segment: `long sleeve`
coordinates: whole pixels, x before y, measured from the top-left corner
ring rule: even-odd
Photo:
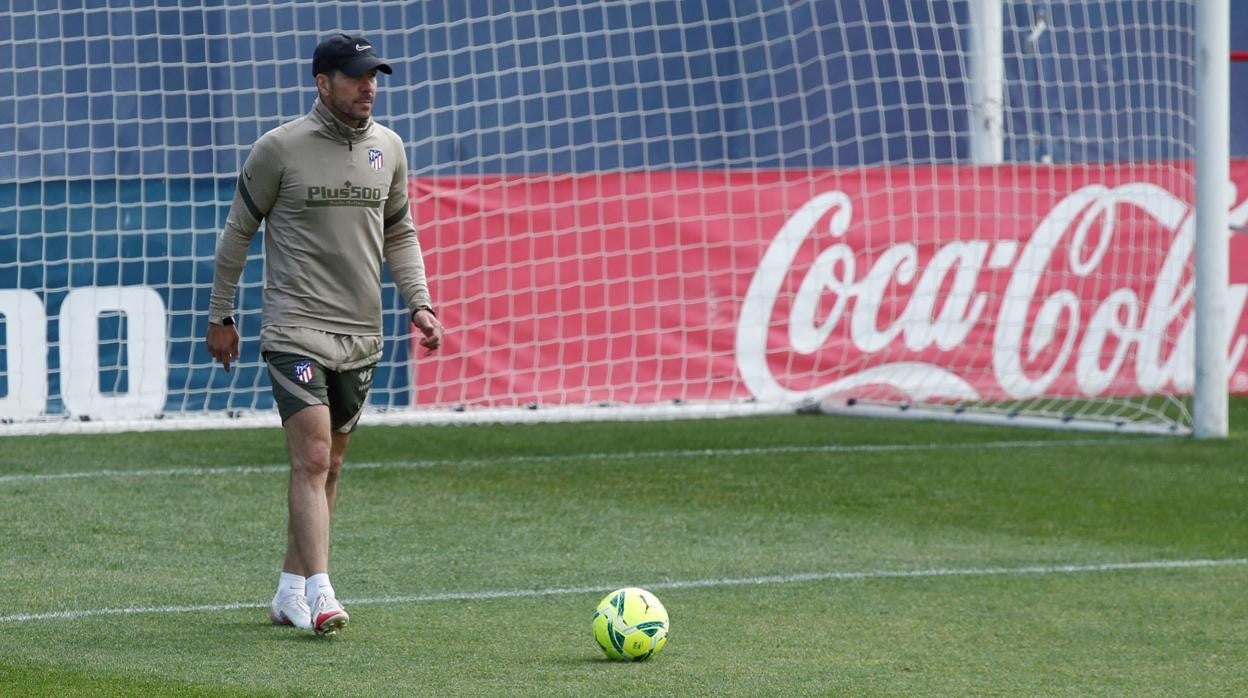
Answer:
[[[427,282],[422,251],[411,212],[407,175],[406,153],[400,148],[401,161],[392,179],[384,219],[383,253],[395,284],[403,295],[410,313],[422,308],[432,309],[433,305]]]
[[[209,307],[209,321],[216,323],[233,314],[238,281],[244,267],[250,242],[273,204],[281,183],[281,167],[272,138],[262,137],[256,144],[243,167],[227,219],[218,241],[215,254],[213,282]]]

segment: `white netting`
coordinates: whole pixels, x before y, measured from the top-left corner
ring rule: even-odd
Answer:
[[[308,57],[318,40],[338,29],[361,33],[396,67],[383,77],[376,115],[409,143],[413,199],[439,313],[452,332],[437,358],[414,353],[401,301],[387,285],[386,350],[370,403],[386,419],[444,419],[463,415],[588,417],[614,406],[624,415],[664,414],[676,404],[716,411],[872,404],[953,407],[954,411],[1187,427],[1190,388],[1190,260],[1165,261],[1184,250],[1193,152],[1194,0],[1000,2],[999,54],[971,47],[982,2],[636,0],[628,2],[87,2],[75,7],[38,0],[8,3],[0,21],[0,300],[4,337],[0,419],[60,428],[83,423],[201,425],[199,417],[274,416],[257,340],[263,264],[257,239],[239,291],[242,361],[227,376],[202,349],[214,246],[243,157],[262,132],[307,112],[315,95]],[[972,162],[986,133],[1002,164]],[[983,75],[1000,75],[999,90],[971,89]]]

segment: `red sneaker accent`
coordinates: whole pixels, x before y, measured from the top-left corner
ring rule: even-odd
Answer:
[[[336,610],[323,613],[318,615],[316,621],[315,626],[317,634],[327,635],[332,634],[346,626],[349,617],[343,610]]]
[[[336,600],[321,596],[313,610],[313,629],[319,635],[332,635],[346,626],[350,617]]]

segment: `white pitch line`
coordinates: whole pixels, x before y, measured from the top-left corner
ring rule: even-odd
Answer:
[[[991,442],[851,445],[839,444],[812,446],[786,446],[747,448],[670,450],[627,452],[606,452],[468,459],[443,459],[347,463],[346,470],[415,469],[451,466],[480,466],[587,461],[634,460],[644,458],[681,459],[695,457],[726,457],[812,453],[871,453],[983,449],[1005,449],[1118,445],[1152,445],[1155,439],[1082,439],[1078,440],[1030,440]],[[47,482],[84,479],[170,477],[265,474],[287,473],[289,465],[275,464],[252,466],[180,467],[129,470],[113,469],[51,473],[25,473],[0,475],[0,484]]]
[[[809,582],[995,576],[1042,576],[1133,571],[1180,570],[1243,566],[1248,565],[1248,558],[1160,560],[1130,562],[971,568],[940,568],[921,570],[890,570],[801,573],[753,577],[663,581],[637,585],[649,589],[687,589],[773,585]],[[472,592],[449,592],[342,600],[345,605],[372,605],[381,604],[402,605],[456,601],[482,601],[610,592],[626,584],[619,583],[605,585],[535,589],[492,590]],[[212,612],[266,608],[262,603],[228,603],[196,606],[143,606],[74,610],[0,616],[0,624],[136,615]]]

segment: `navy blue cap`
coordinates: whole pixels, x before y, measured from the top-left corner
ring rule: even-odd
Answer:
[[[344,33],[330,36],[318,44],[313,54],[312,64],[313,76],[338,70],[352,77],[357,77],[372,69],[388,74],[392,73],[392,67],[376,55],[370,42],[358,35],[353,36]]]

